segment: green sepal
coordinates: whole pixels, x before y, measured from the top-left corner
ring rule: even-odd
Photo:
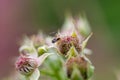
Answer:
[[[73,37],[77,37],[77,35],[75,31],[73,31],[71,35]]]
[[[67,53],[66,58],[67,56],[69,60],[71,57],[74,57],[78,55],[78,53],[74,46],[73,45]]]
[[[86,46],[88,41],[92,35],[92,32],[82,43],[82,51]]]
[[[38,47],[37,52],[38,50],[38,56],[39,56],[47,52],[47,47],[45,46],[41,46],[43,47]]]
[[[30,76],[26,76],[26,80],[39,80],[40,74],[39,70],[37,68]]]
[[[71,80],[83,80],[82,76],[79,70],[76,66],[73,66],[73,71],[71,76]]]
[[[92,77],[94,73],[94,66],[90,64],[89,66],[88,64],[87,73],[88,79]]]

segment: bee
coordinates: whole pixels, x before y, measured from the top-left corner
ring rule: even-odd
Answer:
[[[56,39],[55,37],[52,41],[52,43],[55,43],[61,39],[58,37]]]
[[[52,43],[55,43],[61,39],[60,37],[60,33],[58,32],[59,33],[55,33],[55,37],[53,38]]]

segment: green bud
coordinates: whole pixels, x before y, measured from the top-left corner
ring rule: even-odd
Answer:
[[[40,32],[36,35],[31,36],[31,41],[32,41],[34,46],[36,47],[34,48],[37,48],[45,44],[44,36],[43,36],[42,32]]]
[[[38,50],[38,56],[39,56],[47,52],[47,50],[46,46],[41,46],[43,47],[38,47],[37,52]]]

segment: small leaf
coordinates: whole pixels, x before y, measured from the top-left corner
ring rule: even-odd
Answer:
[[[88,65],[88,73],[87,71],[88,78],[91,78],[94,72],[94,65],[93,67],[90,63],[90,65]]]
[[[40,66],[46,58],[50,55],[55,54],[53,53],[44,53],[44,54],[39,57],[38,56],[37,62],[38,60],[38,66]]]

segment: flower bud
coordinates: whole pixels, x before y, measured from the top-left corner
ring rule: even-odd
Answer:
[[[39,48],[38,47],[43,45],[45,42],[43,36],[43,34],[41,32],[40,34],[34,35],[31,37],[32,42],[33,40],[33,46],[34,44],[35,48]]]
[[[80,16],[78,20],[76,21],[78,29],[81,35],[84,37],[88,36],[91,32],[91,29],[88,21],[87,20],[86,16],[85,15],[81,15],[83,16]]]
[[[20,54],[20,55],[24,56],[28,56],[37,57],[38,55],[38,54],[34,46],[33,45],[27,46],[29,45],[22,45],[19,50]]]
[[[43,47],[38,47],[37,52],[38,50],[38,56],[39,56],[47,52],[47,47],[45,46],[41,46]]]
[[[17,71],[24,75],[28,75],[32,74],[37,67],[38,67],[37,60],[35,58],[31,58],[23,56],[20,56],[17,61],[15,65],[17,70],[19,70]]]
[[[72,57],[66,63],[68,77],[70,77],[71,78],[71,75],[73,75],[73,72],[75,74],[74,70],[75,71],[74,69],[76,69],[77,68],[77,70],[79,70],[80,73],[79,73],[79,76],[81,76],[82,80],[86,80],[91,77],[94,71],[94,68],[91,64],[85,57],[81,57],[82,56]],[[91,66],[92,66],[92,69],[91,69]],[[73,78],[74,76],[72,76]],[[93,70],[91,71],[91,70]],[[77,73],[78,73],[78,72]]]
[[[62,38],[61,36],[59,42],[58,40],[56,44],[58,49],[61,53],[61,54],[66,55],[67,55],[67,53],[73,45],[78,53],[81,51],[80,41],[78,37],[76,36],[77,37],[71,36],[63,36]]]
[[[34,52],[34,49],[31,47],[26,45],[24,45],[19,48],[19,52],[24,55],[28,55],[26,54],[30,53]]]

